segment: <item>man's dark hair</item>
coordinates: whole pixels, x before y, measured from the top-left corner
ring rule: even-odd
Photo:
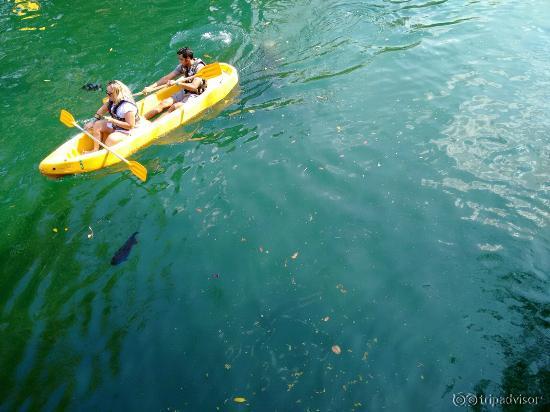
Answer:
[[[180,48],[177,52],[177,54],[182,56],[184,58],[188,58],[186,57],[193,58],[193,52],[190,48],[186,47],[182,47],[184,48]]]

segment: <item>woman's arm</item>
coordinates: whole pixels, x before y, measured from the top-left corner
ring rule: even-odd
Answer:
[[[131,111],[130,111],[125,114],[125,121],[121,121],[113,118],[111,117],[105,117],[105,119],[112,123],[112,124],[125,129],[130,130],[135,127],[136,121],[135,112]]]
[[[97,110],[94,116],[95,118],[99,120],[104,114],[108,112],[108,102],[106,102]]]
[[[91,129],[96,121],[101,119],[105,113],[108,113],[108,105],[106,101],[99,109],[98,109],[94,115],[94,119],[85,124],[84,128],[87,130]]]

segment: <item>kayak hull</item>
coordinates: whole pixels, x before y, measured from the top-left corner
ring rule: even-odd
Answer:
[[[153,122],[142,120],[139,127],[134,128],[121,142],[111,147],[118,154],[126,158],[165,134],[189,122],[228,96],[238,83],[238,74],[236,69],[228,64],[220,63],[222,74],[207,81],[207,88],[201,95],[189,100],[181,107],[169,113],[160,114]],[[84,133],[78,133],[47,156],[39,165],[39,169],[42,174],[49,176],[58,176],[90,172],[104,168],[122,162],[116,156],[104,149],[85,154],[82,152],[93,149],[93,140]],[[136,102],[140,115],[152,109],[160,102],[180,90],[181,86],[171,86],[150,95],[141,100]]]

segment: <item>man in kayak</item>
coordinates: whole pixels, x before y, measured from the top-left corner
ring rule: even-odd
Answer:
[[[170,86],[176,83],[174,79],[182,77],[187,78],[195,75],[206,64],[199,58],[194,58],[192,49],[185,47],[177,50],[177,55],[179,63],[174,70],[158,80],[154,83],[144,88],[142,93],[147,94],[157,87],[166,84]],[[144,115],[147,120],[159,114],[165,110],[173,111],[187,101],[201,94],[206,87],[206,81],[198,77],[185,81],[181,84],[183,89],[159,103],[156,107],[152,109]]]

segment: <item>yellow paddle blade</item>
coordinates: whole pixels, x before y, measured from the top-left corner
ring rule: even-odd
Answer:
[[[129,161],[121,156],[113,150],[99,141],[97,142],[108,151],[126,163],[133,174],[141,180],[145,182],[147,178],[147,169],[137,161]],[[69,127],[77,127],[89,136],[95,140],[95,138],[79,126],[78,125],[71,113],[66,110],[62,109],[60,115],[60,121],[64,124]]]
[[[60,113],[60,118],[59,118],[62,123],[68,127],[75,127],[76,122],[74,118],[71,113],[64,109],[62,109]]]
[[[137,177],[144,182],[146,181],[147,177],[147,169],[137,161],[129,161],[128,166],[131,172]]]
[[[217,61],[216,63],[209,64],[205,66],[197,72],[195,76],[205,79],[210,79],[221,75],[222,74],[222,70],[220,65]]]

